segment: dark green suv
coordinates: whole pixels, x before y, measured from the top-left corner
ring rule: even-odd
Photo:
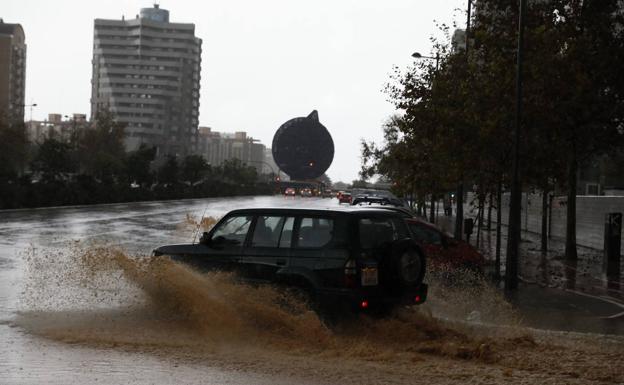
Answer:
[[[155,256],[165,255],[203,270],[217,270],[234,271],[245,281],[288,285],[305,289],[320,307],[344,310],[348,309],[364,311],[387,310],[398,305],[419,304],[426,300],[427,286],[423,281],[425,270],[425,257],[419,246],[410,239],[409,231],[400,213],[381,209],[365,208],[329,209],[256,208],[231,211],[195,244],[168,245],[157,248],[154,252]]]

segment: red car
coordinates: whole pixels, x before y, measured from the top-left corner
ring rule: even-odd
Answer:
[[[340,204],[342,203],[346,203],[351,204],[352,200],[352,196],[351,193],[344,192],[340,194],[338,198]]]
[[[406,222],[410,230],[413,239],[423,247],[429,263],[433,266],[448,266],[452,268],[466,268],[471,270],[482,271],[485,264],[485,258],[478,250],[469,244],[463,241],[457,241],[429,223],[415,218],[405,218]]]

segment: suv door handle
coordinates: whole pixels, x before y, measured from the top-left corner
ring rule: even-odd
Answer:
[[[276,261],[276,264],[279,266],[283,266],[287,263],[286,262],[285,260],[280,259]]]

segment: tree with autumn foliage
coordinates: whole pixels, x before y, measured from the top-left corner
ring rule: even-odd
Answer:
[[[392,130],[384,126],[385,144],[363,143],[362,152],[364,162],[363,175],[381,174],[422,193],[433,194],[454,181],[469,181],[477,186],[479,195],[498,190],[498,212],[506,208],[500,206],[500,195],[510,170],[511,133],[515,108],[515,72],[519,1],[479,0],[469,36],[470,50],[450,52],[450,44],[437,43],[434,49],[440,54],[441,62],[436,71],[430,63],[418,63],[404,71],[397,70],[385,92],[398,110],[398,117],[391,120]],[[524,75],[523,111],[521,127],[520,175],[525,188],[538,188],[545,195],[558,185],[568,190],[566,253],[569,259],[576,259],[576,178],[578,167],[592,158],[621,148],[624,141],[624,82],[622,72],[613,67],[624,59],[624,6],[615,0],[592,2],[577,0],[559,0],[547,2],[529,2],[526,19]]]

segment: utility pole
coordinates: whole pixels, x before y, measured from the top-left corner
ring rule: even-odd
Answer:
[[[457,187],[456,194],[456,214],[455,229],[454,236],[456,240],[461,240],[463,236],[462,232],[463,226],[463,197],[464,193],[463,178],[463,172]],[[472,0],[468,0],[467,15],[467,19],[465,35],[465,46],[466,64],[468,64],[469,38],[470,29],[471,15]]]
[[[520,0],[519,17],[516,77],[516,111],[513,140],[512,177],[507,247],[506,262],[505,285],[506,290],[517,290],[518,284],[519,246],[521,238],[521,200],[522,186],[519,174],[519,156],[520,136],[522,117],[522,84],[523,80],[522,75],[523,48],[524,38],[524,17],[526,5],[526,0]]]

